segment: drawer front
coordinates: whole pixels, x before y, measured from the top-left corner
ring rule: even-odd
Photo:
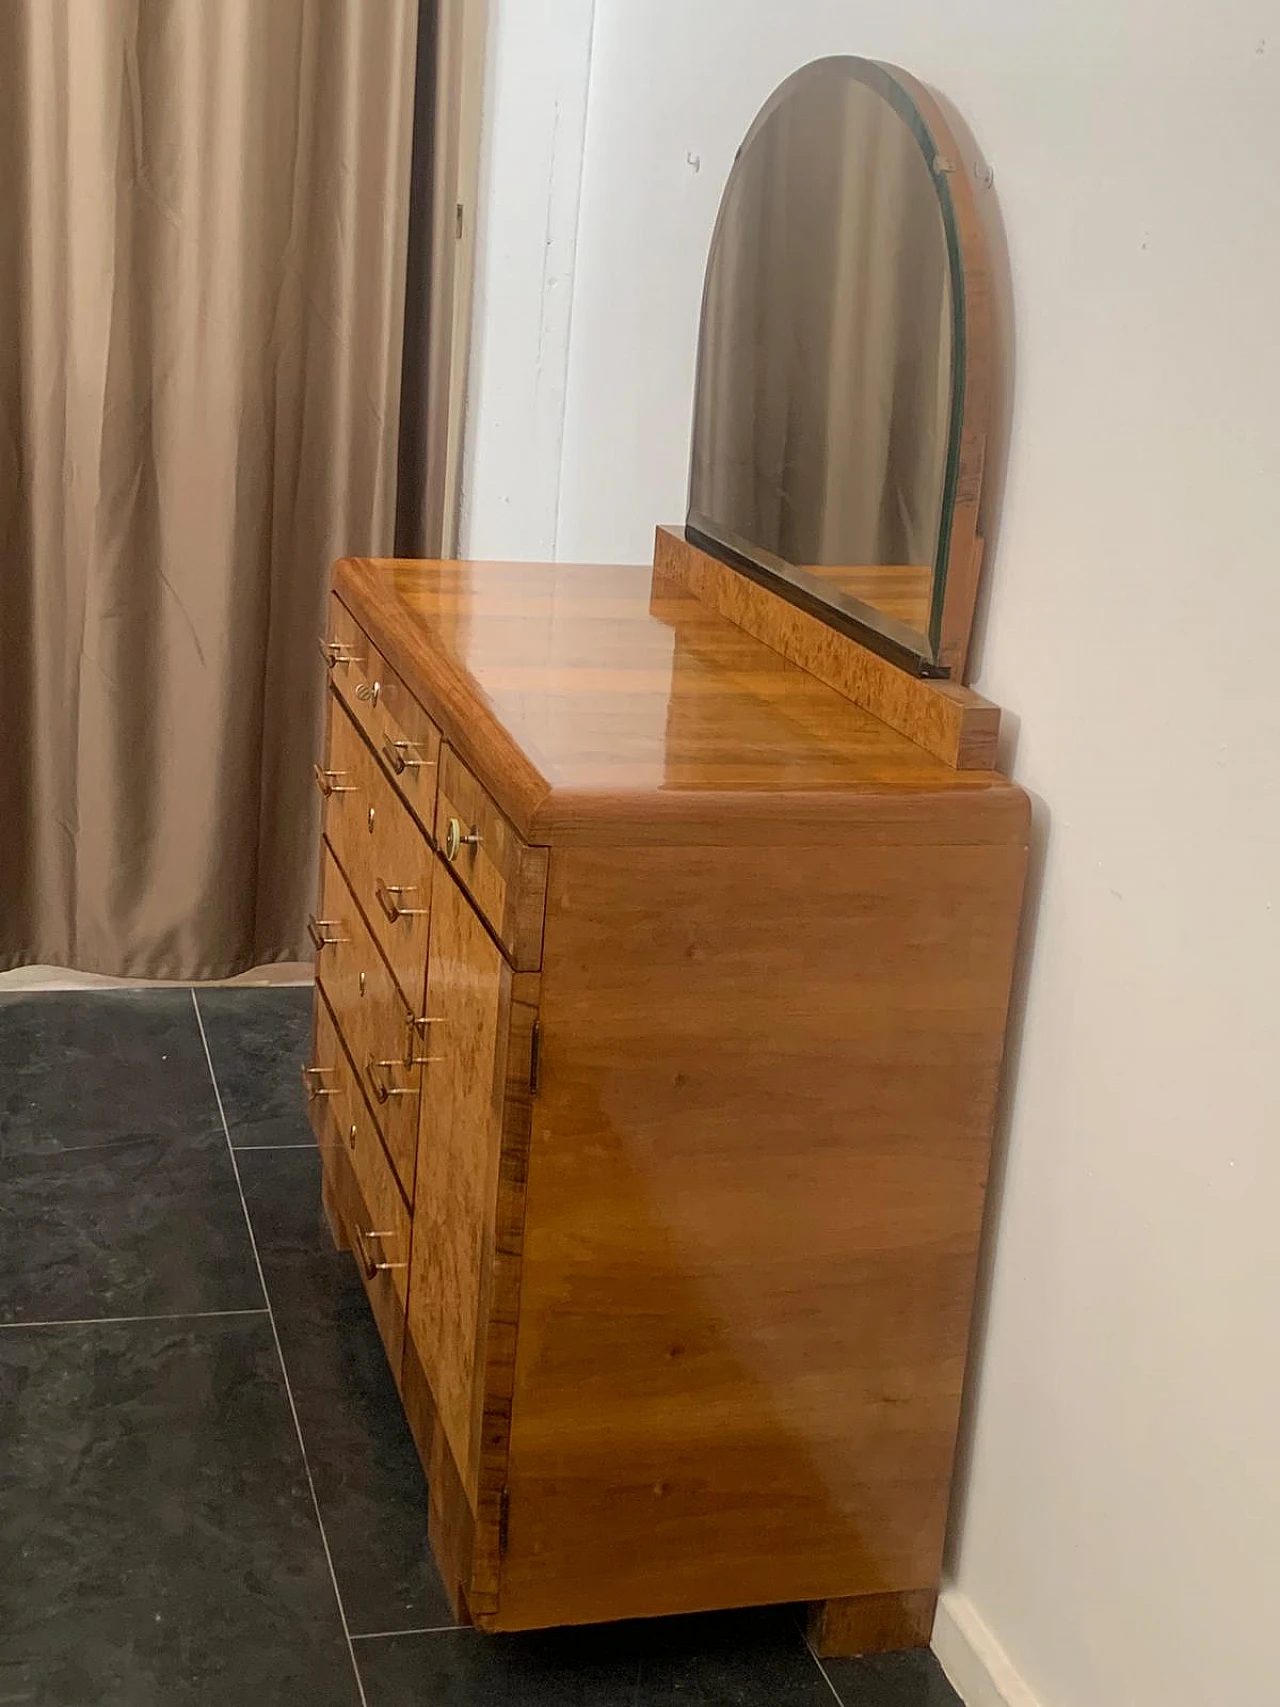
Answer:
[[[330,621],[321,648],[329,665],[333,688],[367,736],[394,787],[429,833],[433,825],[440,745],[440,731],[340,601],[334,596],[330,602]]]
[[[350,1066],[324,998],[317,993],[310,1107],[330,1192],[338,1211],[394,1372],[399,1379],[407,1308],[411,1224],[366,1104],[355,1084]]]
[[[317,951],[316,976],[331,1007],[355,1068],[355,1076],[372,1109],[386,1150],[407,1201],[413,1201],[420,1091],[421,1065],[406,1065],[421,1054],[420,1039],[410,1013],[375,944],[330,848],[325,844],[322,856],[322,916],[316,932],[326,945]]]
[[[419,826],[411,818],[339,701],[332,704],[328,763],[322,775],[325,835],[413,1013],[421,1015],[424,989],[433,854]]]
[[[389,773],[394,786],[428,833],[433,827],[441,742],[439,730],[392,669],[383,660],[379,701],[381,732],[377,744],[380,759]]]
[[[382,661],[377,651],[351,615],[336,597],[331,596],[327,629],[321,640],[321,650],[325,657],[335,691],[361,726],[368,730],[371,740],[376,740],[382,731],[379,705],[381,690],[373,685],[379,681]]]
[[[457,754],[447,744],[442,748],[436,811],[436,841],[442,857],[448,862],[518,969],[531,971],[540,965],[547,864],[546,849],[525,844]]]

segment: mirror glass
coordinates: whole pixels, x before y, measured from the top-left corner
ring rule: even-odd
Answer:
[[[707,268],[698,356],[688,520],[691,535],[783,585],[777,590],[865,638],[864,629],[882,638],[878,648],[926,671],[937,656],[963,388],[963,283],[943,162],[908,92],[884,68],[863,59],[835,58],[812,63],[788,79],[767,102],[740,149],[723,197]]]

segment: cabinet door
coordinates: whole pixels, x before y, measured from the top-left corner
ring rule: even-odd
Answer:
[[[431,1391],[438,1421],[473,1509],[476,1501],[480,1425],[484,1396],[483,1354],[493,1282],[494,1237],[511,998],[511,970],[464,894],[442,865],[434,875],[427,985],[427,1025],[409,1297],[409,1332]]]

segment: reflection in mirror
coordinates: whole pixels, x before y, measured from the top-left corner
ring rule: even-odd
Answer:
[[[736,159],[723,199],[707,268],[699,348],[688,520],[693,534],[785,582],[788,595],[880,637],[881,648],[924,670],[937,665],[964,380],[963,277],[957,263],[944,162],[906,88],[882,66],[842,57],[808,65],[780,87],[758,117]]]

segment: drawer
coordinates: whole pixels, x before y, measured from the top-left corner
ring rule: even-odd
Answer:
[[[357,1265],[394,1372],[399,1377],[407,1311],[411,1223],[367,1107],[358,1089],[324,996],[316,994],[313,1064],[307,1071],[312,1122],[321,1149],[330,1204],[336,1210]]]
[[[379,707],[381,688],[374,685],[380,681],[381,658],[353,617],[336,597],[331,597],[327,630],[320,643],[335,691],[360,725],[368,730],[373,741],[382,734]]]
[[[367,736],[395,788],[429,834],[434,820],[437,771],[441,740],[439,730],[337,597],[331,598],[329,630],[321,643],[335,691]]]
[[[518,970],[534,970],[540,965],[547,868],[547,849],[524,844],[515,830],[451,747],[446,744],[441,749],[436,816],[436,841],[442,857],[450,865]]]
[[[354,1074],[374,1113],[383,1143],[407,1201],[413,1200],[421,1074],[421,1041],[414,1020],[384,962],[328,844],[322,849],[322,915],[313,924],[317,947],[316,975],[355,1068]]]
[[[433,853],[419,825],[412,819],[338,699],[332,703],[327,767],[318,773],[324,801],[324,832],[406,1001],[415,1015],[423,1012]]]
[[[390,774],[393,784],[428,834],[433,827],[441,743],[440,731],[393,670],[382,659],[381,690],[378,703],[381,714],[381,731],[377,744],[379,756]]]

